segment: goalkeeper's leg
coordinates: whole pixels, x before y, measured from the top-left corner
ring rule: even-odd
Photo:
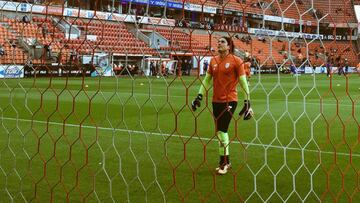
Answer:
[[[219,141],[219,154],[220,158],[219,162],[219,166],[217,169],[217,171],[222,170],[226,173],[228,171],[226,171],[230,166],[229,146],[229,137],[228,133],[222,132],[223,131],[218,131],[217,134]]]
[[[213,103],[213,109],[216,126],[217,136],[219,140],[219,154],[220,158],[219,163],[219,167],[216,168],[217,173],[220,174],[226,174],[231,165],[230,163],[229,146],[229,136],[227,132],[232,117],[237,105],[237,102],[231,102],[227,103]]]

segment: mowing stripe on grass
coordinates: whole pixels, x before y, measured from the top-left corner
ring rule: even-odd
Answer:
[[[101,127],[97,127],[86,125],[82,125],[83,128],[96,129],[113,131],[117,131],[130,133],[147,134],[158,136],[163,136],[168,137],[173,136],[187,138],[191,138],[191,136],[180,135],[176,134],[169,134],[152,132],[140,131],[123,129],[115,128]],[[232,143],[237,144],[241,144],[251,146],[255,146],[267,148],[283,149],[287,150],[302,151],[318,153],[325,154],[329,154],[334,155],[334,152],[324,151],[320,151],[308,149],[296,148],[290,147],[286,147],[274,145],[262,144],[243,142],[236,141],[232,141]],[[32,122],[44,124],[60,125],[60,126],[64,125],[63,123],[53,122],[49,122],[37,120],[23,119],[19,119],[8,117],[1,117],[0,119],[5,120],[17,121],[28,122]],[[80,125],[78,124],[65,124],[65,126],[74,127],[80,127]],[[337,152],[336,154],[339,155],[346,156],[350,156],[350,154],[348,153]],[[198,138],[205,141],[217,141],[216,139],[202,138]],[[360,154],[352,153],[351,155],[355,157],[360,157]]]

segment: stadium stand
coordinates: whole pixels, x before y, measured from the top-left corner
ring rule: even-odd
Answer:
[[[100,51],[111,52],[116,54],[125,55],[156,55],[156,51],[152,49],[144,42],[138,39],[127,29],[125,24],[121,23],[104,23],[100,21],[96,22],[73,20],[69,24],[75,25],[81,30],[83,34],[77,39],[67,39],[63,42],[66,44],[68,43],[70,48],[73,49],[78,50],[78,52],[82,54],[91,53],[94,51]],[[95,36],[96,40],[91,40],[86,37],[90,35]]]
[[[205,43],[200,42],[202,41],[195,39],[197,38],[193,36],[193,32],[189,33],[184,32],[180,29],[174,28],[174,29],[166,27],[156,27],[153,29],[149,26],[148,26],[147,30],[153,30],[161,35],[166,38],[169,42],[169,46],[164,46],[160,48],[163,50],[174,51],[175,53],[173,54],[178,54],[176,53],[180,51],[183,53],[190,53],[194,55],[203,55],[210,54],[208,45]]]
[[[7,40],[13,40],[13,42],[16,46],[16,53],[15,57],[17,60],[17,62],[21,61],[20,65],[21,64],[25,63],[29,57],[29,53],[20,45],[19,40],[30,40],[44,46],[44,45],[50,48],[50,56],[58,56],[61,50],[63,53],[60,62],[66,63],[66,57],[70,51],[66,50],[67,49],[62,50],[61,39],[64,39],[64,34],[51,23],[51,20],[39,17],[34,17],[33,20],[27,23],[21,21],[17,19],[6,19],[2,22],[5,27],[7,27],[7,32],[12,34],[4,37]],[[34,59],[31,61],[35,64],[39,64],[44,63],[39,59]]]
[[[226,31],[221,34],[222,29],[228,27],[219,27],[218,33],[209,36],[209,32],[193,29],[186,29],[162,26],[145,26],[137,27],[132,24],[121,22],[102,21],[94,19],[90,21],[81,18],[73,19],[69,18],[67,24],[81,30],[80,35],[76,37],[65,36],[64,32],[58,28],[51,16],[46,17],[34,16],[30,22],[22,22],[22,20],[3,18],[1,31],[4,36],[2,40],[9,42],[12,38],[18,45],[17,38],[34,38],[41,44],[50,47],[51,55],[57,57],[57,61],[63,64],[69,61],[72,54],[87,55],[98,52],[109,52],[119,56],[126,55],[138,56],[142,55],[151,56],[159,56],[160,52],[169,53],[174,55],[186,53],[192,55],[213,55],[216,48],[216,36],[227,35],[231,32],[234,37],[237,33],[233,31]],[[349,23],[356,22],[353,6],[350,1],[332,1],[330,6],[324,1],[314,1],[312,5],[309,0],[289,1],[243,1],[231,0],[229,1],[188,1],[201,5],[211,6],[223,9],[239,10],[248,13],[263,14],[273,16],[281,16],[294,19],[300,19],[310,22],[303,26],[302,32],[316,34],[316,21],[321,19],[320,23]],[[346,58],[354,65],[357,61],[357,47],[353,41],[338,40],[334,49],[331,40],[313,41],[308,45],[309,40],[292,40],[290,44],[281,41],[289,41],[278,36],[277,40],[271,40],[272,36],[259,35],[250,33],[250,43],[239,39],[235,40],[238,49],[243,53],[248,52],[252,55],[255,55],[260,63],[265,66],[271,66],[276,64],[291,63],[286,59],[293,59],[300,53],[307,56],[313,61],[329,56],[340,55]],[[163,36],[170,43],[157,47],[150,47],[149,43],[136,36],[136,32],[143,30],[148,31],[153,30]],[[5,53],[12,52],[16,53],[12,60],[8,56],[2,57],[2,63],[18,62],[23,63],[29,58],[21,46],[12,47],[8,43],[4,43]],[[319,44],[323,44],[323,50],[318,50]],[[34,64],[41,63],[40,60],[34,59]],[[323,17],[320,12],[328,14]]]

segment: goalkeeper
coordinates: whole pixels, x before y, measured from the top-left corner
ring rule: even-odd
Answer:
[[[238,99],[237,90],[237,85],[239,82],[244,93],[244,105],[239,114],[244,120],[248,120],[253,116],[253,112],[250,106],[250,96],[243,61],[237,56],[233,55],[234,49],[234,43],[230,37],[221,37],[218,41],[218,52],[219,54],[211,59],[209,67],[196,98],[192,102],[192,110],[195,111],[200,104],[206,91],[210,86],[213,81],[213,96],[212,100],[213,116],[215,123],[217,136],[219,140],[219,154],[220,156],[219,167],[216,168],[216,172],[221,175],[226,174],[229,168],[231,167],[229,153],[229,142],[228,127],[236,108]]]

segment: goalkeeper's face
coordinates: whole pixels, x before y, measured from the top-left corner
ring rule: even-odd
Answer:
[[[226,39],[224,38],[220,38],[218,41],[218,49],[219,53],[223,53],[229,51],[230,49],[230,47]]]

